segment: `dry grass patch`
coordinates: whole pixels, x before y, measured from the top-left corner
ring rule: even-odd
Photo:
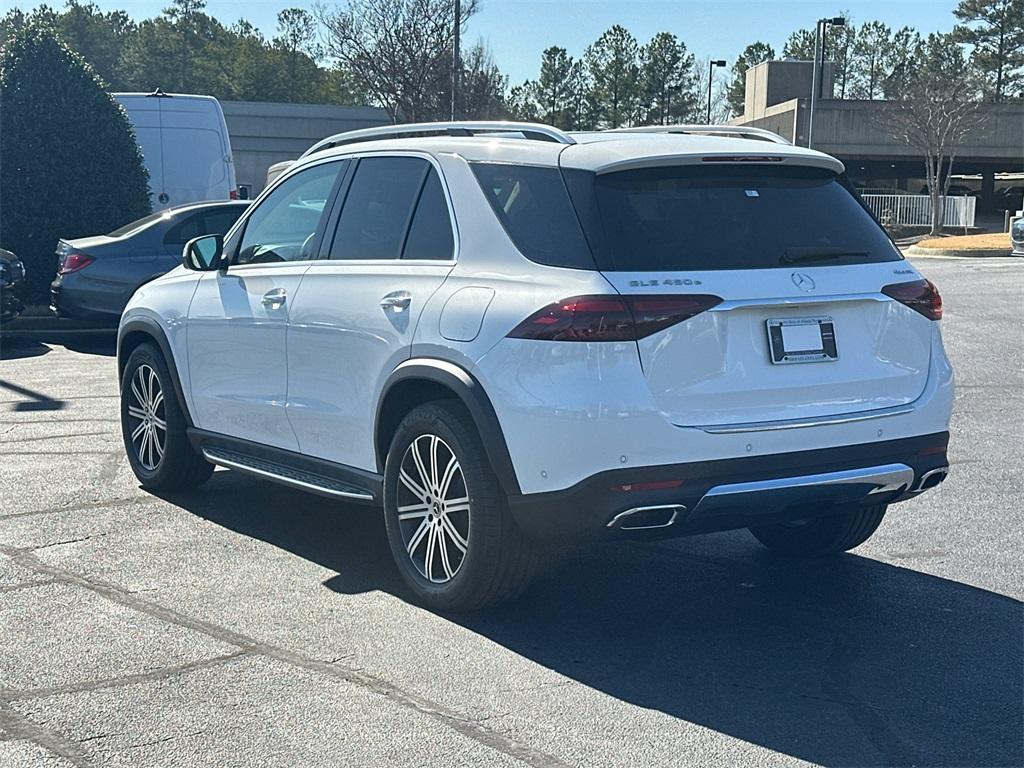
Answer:
[[[949,250],[989,250],[1005,248],[1009,250],[1013,247],[1008,233],[989,233],[985,234],[962,236],[957,236],[934,238],[921,241],[916,244],[919,248]]]

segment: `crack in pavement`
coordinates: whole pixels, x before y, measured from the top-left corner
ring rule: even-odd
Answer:
[[[88,742],[102,739],[120,735],[125,735],[125,732],[115,732],[111,733],[103,733],[77,740],[76,743],[81,744]]]
[[[147,494],[136,497],[107,500],[100,500],[74,506],[55,507],[40,510],[26,511],[0,515],[0,522],[5,520],[38,515],[56,514],[63,512],[76,512],[108,507],[116,507],[134,504],[154,504],[164,500]]]
[[[0,456],[43,456],[54,457],[54,451],[1,451]],[[123,451],[123,447],[116,451],[96,451],[92,450],[60,451],[61,456],[72,455],[100,455],[121,454]]]
[[[32,700],[54,696],[123,687],[138,683],[160,680],[219,665],[252,654],[247,650],[237,650],[232,652],[190,662],[155,669],[144,672],[136,673],[66,685],[24,689],[5,688],[0,693],[0,701],[16,702]]]
[[[51,424],[78,423],[82,422],[95,423],[120,423],[120,419],[112,418],[84,418],[63,418],[41,419],[30,419],[22,420],[16,419],[10,423],[12,428],[23,425]]]
[[[57,579],[43,579],[32,581],[24,582],[12,585],[0,586],[0,594],[8,593],[24,589],[41,586],[45,586],[57,583]]]
[[[81,537],[58,541],[37,545],[30,547],[31,550],[36,551],[52,547],[82,542],[95,538],[100,538],[108,534],[104,531],[103,533],[93,534]]]
[[[35,724],[15,711],[0,697],[0,729],[7,733],[6,741],[23,740],[29,741],[61,757],[78,768],[89,768],[90,762],[77,743],[68,740]]]
[[[204,734],[206,731],[200,730],[192,732],[176,735],[164,737],[162,738],[140,743],[127,745],[125,749],[139,748],[163,743],[177,739],[188,738]]]
[[[69,397],[61,397],[59,400],[71,402],[79,400],[99,399],[120,398],[120,394],[113,394],[109,395],[89,395]],[[16,404],[26,402],[31,402],[31,398],[18,398],[20,399],[6,400],[0,400],[0,405],[7,404]]]
[[[109,430],[101,431],[63,434],[27,437],[4,440],[0,440],[0,445],[8,445],[57,439],[70,438],[100,436],[108,435],[113,436],[113,432]]]
[[[344,681],[350,684],[385,697],[399,706],[425,716],[450,728],[465,737],[536,768],[559,768],[569,765],[554,756],[528,745],[516,741],[432,700],[408,691],[384,679],[352,667],[311,658],[285,648],[260,641],[225,627],[181,613],[175,610],[139,597],[114,584],[93,579],[44,562],[37,557],[32,550],[0,544],[0,553],[5,554],[17,564],[65,583],[89,590],[111,601],[177,626],[201,633],[252,654],[264,656],[291,666]]]

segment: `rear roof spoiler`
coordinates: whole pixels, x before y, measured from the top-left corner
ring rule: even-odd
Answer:
[[[763,141],[786,145],[791,145],[790,141],[778,134],[764,129],[748,126],[724,125],[674,125],[660,126],[656,125],[630,128],[610,129],[609,132],[632,133],[653,133],[699,135],[747,139]]]

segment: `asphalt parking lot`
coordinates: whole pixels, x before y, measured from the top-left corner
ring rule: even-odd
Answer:
[[[570,551],[517,604],[467,617],[438,616],[409,603],[391,563],[379,515],[220,470],[199,492],[159,498],[139,490],[124,458],[117,417],[116,367],[110,342],[82,337],[64,346],[6,337],[0,350],[0,767],[37,766],[675,765],[1023,765],[1024,593],[1024,341],[1024,263],[1010,259],[978,261],[927,259],[915,263],[940,286],[945,302],[944,332],[958,378],[949,481],[933,492],[894,508],[875,537],[852,554],[826,562],[804,563],[772,559],[743,531],[654,544],[627,543]]]

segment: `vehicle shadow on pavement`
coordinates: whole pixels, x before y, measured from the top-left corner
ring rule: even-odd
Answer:
[[[45,355],[50,351],[52,345],[59,345],[77,353],[110,357],[116,355],[116,331],[105,330],[73,332],[47,331],[39,331],[28,333],[5,334],[0,330],[0,360],[12,360]]]
[[[0,329],[0,360],[15,360],[45,355],[50,351],[49,347],[35,340],[6,335]]]
[[[444,617],[568,678],[620,700],[679,718],[788,755],[823,765],[1020,765],[1024,760],[1022,692],[1024,605],[1013,598],[852,554],[813,563],[772,558],[743,531],[667,542],[598,545],[569,551],[516,603],[473,615]],[[392,562],[378,511],[348,506],[218,471],[203,492],[172,500],[203,518],[294,553],[338,573],[324,585],[344,595],[380,589],[408,599]]]

